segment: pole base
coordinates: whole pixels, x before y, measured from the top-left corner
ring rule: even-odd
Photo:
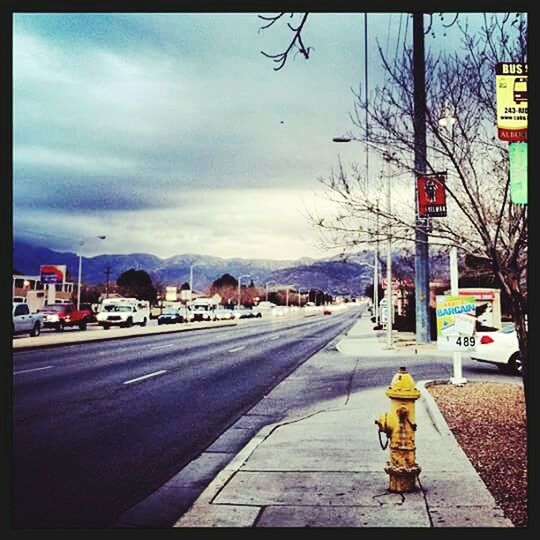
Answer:
[[[451,377],[450,379],[450,383],[454,385],[463,385],[467,383],[467,379],[466,379],[462,377]]]

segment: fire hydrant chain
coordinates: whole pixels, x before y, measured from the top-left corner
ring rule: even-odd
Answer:
[[[381,433],[382,433],[379,429],[378,433],[379,443],[383,451],[384,450],[387,448],[387,447],[389,443],[390,439],[388,436],[388,434],[386,434],[386,441],[384,445],[381,439]]]
[[[391,401],[391,410],[375,421],[379,428],[378,435],[380,447],[384,450],[390,445],[390,459],[385,470],[390,476],[389,492],[406,492],[415,490],[416,478],[421,470],[415,460],[415,434],[417,427],[415,421],[415,402],[421,394],[416,388],[414,380],[403,366],[394,376],[391,383],[386,392]],[[386,444],[382,443],[381,432],[386,434]]]

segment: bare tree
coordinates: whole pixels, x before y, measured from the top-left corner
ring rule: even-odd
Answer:
[[[525,376],[527,357],[527,288],[528,206],[511,204],[509,192],[508,146],[496,139],[495,78],[494,65],[502,61],[526,62],[527,27],[525,15],[485,18],[482,31],[473,37],[466,26],[460,25],[463,48],[457,52],[443,52],[436,57],[426,57],[426,79],[428,172],[447,171],[448,218],[432,218],[430,222],[430,243],[457,247],[462,255],[469,255],[486,261],[511,300]],[[388,212],[378,199],[385,186],[369,184],[362,171],[354,166],[349,173],[340,162],[338,169],[320,179],[339,209],[339,214],[330,220],[326,217],[312,216],[313,221],[323,230],[325,242],[345,248],[386,238],[386,232],[374,226],[376,215],[385,226],[391,226],[392,237],[403,243],[414,239],[415,219],[414,195],[392,202],[392,212]],[[361,139],[375,147],[391,166],[384,176],[390,175],[394,184],[398,175],[404,172],[415,178],[414,155],[412,51],[407,49],[398,63],[390,65],[379,46],[380,57],[388,77],[385,84],[375,90],[373,102],[367,104],[357,93],[351,120],[361,134],[365,133],[365,114],[367,110],[369,125],[369,140]],[[441,125],[441,118],[446,119],[446,125]]]
[[[481,31],[474,33],[456,16],[447,27],[457,24],[462,35],[462,48],[457,52],[446,51],[426,57],[426,123],[428,172],[447,171],[448,218],[432,218],[428,223],[430,243],[458,247],[459,253],[487,263],[510,299],[519,342],[524,378],[526,383],[528,345],[527,334],[527,288],[528,206],[511,204],[509,189],[508,146],[496,138],[495,69],[496,62],[527,62],[528,25],[526,15],[518,13],[484,15]],[[311,220],[320,230],[322,243],[327,247],[340,247],[344,253],[360,246],[386,239],[389,226],[393,242],[406,246],[414,242],[416,222],[414,183],[417,173],[414,166],[414,95],[412,50],[405,48],[399,60],[390,63],[379,46],[379,53],[387,77],[385,83],[373,92],[374,98],[368,103],[356,93],[352,122],[360,135],[356,138],[354,130],[347,134],[349,138],[363,141],[378,150],[386,168],[378,182],[368,181],[360,167],[352,165],[348,171],[340,161],[336,170],[319,179],[326,189],[328,198],[336,203],[337,216],[311,214]],[[399,199],[394,192],[391,211],[387,210],[381,197],[389,176],[394,186],[403,174],[408,175],[409,189],[402,187]],[[309,14],[305,13],[287,49],[279,55],[270,55],[282,68],[294,47],[307,52],[300,35]],[[285,14],[272,18],[269,27]],[[440,124],[441,117],[447,119],[446,126]]]

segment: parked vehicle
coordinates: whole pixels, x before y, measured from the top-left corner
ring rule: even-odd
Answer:
[[[61,303],[47,305],[39,312],[43,313],[43,328],[54,328],[58,331],[63,331],[65,327],[70,327],[77,326],[82,330],[86,330],[88,323],[92,320],[93,312],[88,309],[81,309],[77,310],[75,304]]]
[[[471,351],[470,355],[472,360],[494,364],[501,369],[518,373],[522,373],[522,364],[519,351],[519,344],[515,327],[512,325],[503,328],[495,332],[480,332],[476,334],[477,343],[476,350]]]
[[[234,319],[234,314],[233,310],[229,309],[222,308],[218,308],[215,312],[216,320],[230,320]]]
[[[189,308],[191,312],[192,321],[212,321],[216,320],[216,311],[218,305],[214,299],[210,298],[198,298],[189,304]]]
[[[103,301],[101,311],[97,314],[96,318],[99,325],[106,329],[110,328],[110,326],[116,326],[129,328],[135,324],[138,324],[143,327],[146,326],[147,322],[150,318],[150,305],[148,301],[142,300],[138,300],[134,298],[116,298],[114,299],[108,299]]]
[[[271,302],[263,301],[257,305],[252,308],[254,313],[256,317],[267,317],[272,315],[272,311],[276,308],[276,304]]]
[[[43,319],[43,315],[40,313],[31,313],[28,304],[24,302],[12,302],[12,331],[13,335],[27,333],[32,337],[39,336],[41,330]]]
[[[255,316],[254,312],[250,309],[243,307],[235,307],[234,311],[233,309],[233,314],[235,319],[246,319],[255,317]]]
[[[180,307],[176,308],[170,307],[163,311],[163,313],[158,316],[157,321],[158,325],[180,323],[189,321],[191,315],[188,309],[184,307]]]

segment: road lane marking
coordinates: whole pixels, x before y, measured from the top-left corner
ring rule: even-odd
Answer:
[[[241,347],[237,347],[230,350],[227,352],[231,353],[240,351],[246,348],[245,346],[239,346]]]
[[[280,338],[279,334],[278,336],[274,336],[269,339],[271,340],[276,340]]]
[[[166,370],[161,370],[156,372],[152,373],[133,379],[123,382],[123,384],[129,384],[143,380],[152,377],[165,373],[166,373]]]
[[[24,370],[15,371],[13,374],[15,375],[17,374],[26,373],[44,370],[50,369],[56,367],[54,366],[44,366],[46,367],[35,368]]]
[[[163,345],[155,347],[152,347],[153,350],[163,349],[164,348],[172,347],[175,345],[173,344],[166,344],[168,345]]]

